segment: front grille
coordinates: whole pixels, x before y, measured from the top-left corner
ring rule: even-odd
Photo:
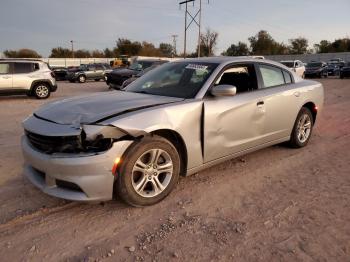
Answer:
[[[63,137],[45,136],[37,134],[28,131],[24,131],[31,145],[38,150],[45,153],[49,154],[61,152],[59,153],[72,153],[80,151],[81,147],[80,137],[78,136],[65,136]]]

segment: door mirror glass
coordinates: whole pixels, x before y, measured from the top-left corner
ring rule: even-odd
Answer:
[[[211,94],[216,97],[223,96],[232,96],[236,95],[237,91],[237,88],[235,86],[231,85],[221,84],[223,85],[218,85],[213,87],[211,90]]]

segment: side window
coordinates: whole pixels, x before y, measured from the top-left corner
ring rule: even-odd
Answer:
[[[288,84],[292,83],[292,79],[290,73],[286,72],[288,71],[283,71],[283,75],[285,80],[285,83]]]
[[[283,75],[282,70],[276,67],[265,65],[259,65],[260,70],[264,86],[264,88],[267,88],[281,85],[285,84],[284,76]]]
[[[237,93],[241,93],[251,91],[258,89],[257,80],[254,64],[242,64],[240,65],[235,65],[225,70],[218,79],[215,83],[215,85],[232,85],[236,87],[237,89]]]
[[[17,62],[19,63],[14,63],[14,74],[18,74],[27,73],[33,72],[33,64],[31,63],[23,63]]]
[[[9,74],[10,72],[10,64],[8,63],[0,63],[0,74]]]

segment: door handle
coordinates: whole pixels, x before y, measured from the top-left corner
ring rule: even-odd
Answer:
[[[257,106],[261,106],[264,105],[264,101],[258,101],[257,104]]]
[[[1,78],[7,79],[11,78],[11,76],[4,76]]]

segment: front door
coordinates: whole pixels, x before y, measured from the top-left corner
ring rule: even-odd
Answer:
[[[263,130],[265,123],[265,108],[260,99],[258,90],[258,82],[254,64],[238,64],[225,69],[214,85],[228,84],[233,85],[237,88],[237,95],[229,97],[216,97],[208,96],[204,101],[204,162],[208,162],[260,145],[263,134]]]
[[[11,90],[13,86],[13,82],[12,84],[13,78],[11,70],[11,64],[6,62],[0,62],[0,91],[3,90]]]

